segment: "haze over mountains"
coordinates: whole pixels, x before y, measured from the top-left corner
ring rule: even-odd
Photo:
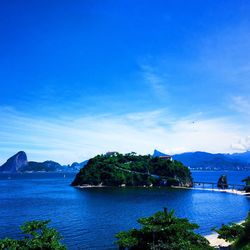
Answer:
[[[204,152],[196,151],[198,152],[188,152],[180,154],[173,155],[172,158],[181,162],[192,169],[201,170],[250,170],[250,150],[243,153],[225,154],[215,154]],[[75,162],[67,166],[63,166],[56,162],[52,161],[37,162],[33,161],[28,161],[27,154],[23,151],[21,151],[9,158],[0,168],[0,172],[10,172],[8,173],[22,172],[77,172],[86,165],[88,161],[84,161],[80,163]],[[153,157],[165,156],[167,155],[157,150],[154,150]]]

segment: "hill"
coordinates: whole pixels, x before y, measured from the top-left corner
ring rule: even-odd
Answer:
[[[122,185],[131,186],[137,186],[166,185],[182,185],[189,186],[192,182],[191,174],[188,168],[184,166],[181,162],[168,160],[157,157],[152,157],[149,155],[135,155],[134,153],[124,154],[115,153],[113,154],[99,155],[89,160],[86,166],[79,171],[71,185],[74,186],[95,185],[114,186],[118,186]]]
[[[25,168],[28,164],[27,156],[25,152],[21,151],[20,151],[14,155],[7,160],[0,168],[0,172],[18,172]]]
[[[226,154],[214,154],[205,152],[201,152],[199,151],[197,152],[191,152],[173,155],[173,159],[180,161],[187,166],[188,166],[192,169],[223,170],[250,170],[250,152],[248,151],[244,153]]]
[[[23,151],[21,151],[11,157],[1,166],[0,167],[0,172],[14,173],[19,172],[77,172],[82,167],[87,163],[85,162],[79,163],[75,163],[70,166],[63,166],[56,162],[52,161],[37,162],[33,161],[28,161],[27,154]]]

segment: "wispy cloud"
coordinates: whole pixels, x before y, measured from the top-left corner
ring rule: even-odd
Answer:
[[[215,119],[207,119],[199,114],[195,114],[185,117],[180,118],[176,117],[165,110],[156,110],[147,112],[135,113],[131,113],[120,115],[107,114],[92,116],[70,117],[66,117],[59,119],[44,119],[37,117],[30,117],[12,110],[4,108],[0,110],[0,139],[1,163],[13,154],[20,150],[24,150],[27,152],[29,159],[41,161],[51,159],[66,164],[87,159],[99,153],[103,153],[110,150],[116,150],[124,153],[134,151],[143,154],[151,153],[156,148],[169,153],[174,153],[182,151],[189,151],[202,150],[214,152],[229,152],[234,150],[230,146],[234,142],[236,137],[243,137],[250,134],[250,129],[246,128],[244,129],[233,122],[225,118]]]
[[[167,78],[165,74],[163,73],[156,72],[156,69],[149,65],[143,64],[139,66],[141,67],[142,72],[142,76],[145,82],[152,90],[155,95],[159,98],[167,98],[169,93],[168,94],[167,88],[168,84],[167,83]]]

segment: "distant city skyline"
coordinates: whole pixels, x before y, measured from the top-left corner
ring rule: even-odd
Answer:
[[[170,154],[192,151],[223,152],[242,152],[250,149],[250,2],[246,0],[210,1],[201,0],[181,1],[136,1],[114,0],[98,1],[19,1],[10,0],[0,3],[1,36],[0,45],[0,164],[18,151],[24,150],[30,159],[38,161],[54,160],[62,164],[70,164],[74,161],[82,161],[100,153],[111,151],[129,152],[134,151],[141,154],[150,154],[155,149]]]

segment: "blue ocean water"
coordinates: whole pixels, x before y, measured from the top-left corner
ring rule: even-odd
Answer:
[[[75,175],[71,174],[34,173],[32,174],[0,175],[0,238],[7,237],[19,237],[19,225],[28,220],[43,219],[52,219],[50,225],[58,229],[64,237],[64,242],[68,247],[68,249],[117,249],[114,243],[115,239],[114,236],[117,232],[138,226],[136,221],[139,217],[148,216],[165,207],[169,209],[174,209],[177,215],[181,217],[187,217],[191,221],[200,224],[198,232],[202,234],[209,234],[212,227],[219,226],[223,223],[234,222],[238,222],[245,218],[250,208],[250,198],[237,195],[206,191],[194,190],[182,190],[163,188],[105,188],[77,189],[69,186]],[[193,175],[195,181],[217,181],[222,172],[201,172],[195,171]],[[248,175],[250,176],[250,172],[242,172],[226,172],[230,183],[241,184],[241,180]]]

